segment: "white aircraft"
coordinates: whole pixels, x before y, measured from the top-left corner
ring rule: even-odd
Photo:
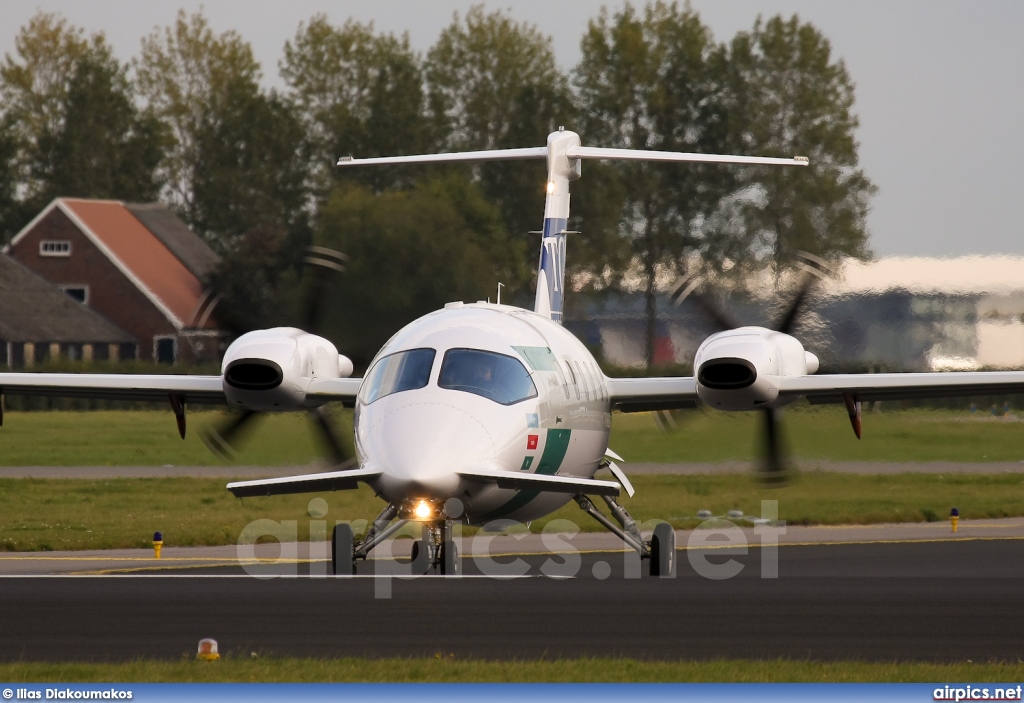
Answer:
[[[501,517],[526,522],[544,516],[572,500],[648,560],[652,575],[673,576],[676,567],[672,527],[662,522],[646,540],[616,496],[635,492],[608,445],[612,410],[637,411],[691,407],[698,401],[728,412],[762,410],[772,439],[777,409],[804,396],[812,402],[844,403],[859,437],[861,401],[957,395],[1024,392],[1024,372],[814,375],[819,362],[793,335],[760,327],[742,327],[711,335],[699,348],[694,361],[695,377],[608,379],[583,344],[561,326],[570,182],[580,178],[582,160],[601,159],[805,166],[808,160],[593,148],[581,146],[577,133],[560,130],[549,135],[546,147],[339,161],[339,166],[515,159],[546,159],[547,191],[535,306],[532,311],[500,304],[454,302],[405,326],[378,352],[364,378],[351,378],[352,364],[330,341],[292,327],[247,332],[227,348],[220,376],[0,373],[0,393],[59,395],[144,400],[169,400],[184,437],[186,404],[222,403],[242,410],[237,426],[257,412],[312,411],[329,440],[334,436],[318,409],[329,401],[354,406],[356,464],[321,473],[230,483],[226,488],[239,497],[350,489],[365,482],[387,505],[359,543],[348,525],[339,523],[331,537],[334,573],[354,573],[354,563],[411,519],[425,524],[424,538],[414,550],[416,568],[454,575],[460,567],[450,530],[453,523],[480,525]],[[614,523],[594,506],[590,496],[600,496],[612,513]],[[595,479],[606,468],[614,480]]]

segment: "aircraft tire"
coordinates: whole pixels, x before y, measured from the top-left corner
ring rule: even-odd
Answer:
[[[674,578],[676,574],[676,555],[674,530],[670,524],[662,522],[655,526],[651,543],[650,576],[664,578]]]
[[[420,539],[413,542],[410,561],[411,575],[423,575],[427,573],[431,565],[431,550],[428,536],[425,536]]]
[[[442,545],[441,571],[442,575],[454,576],[459,575],[459,570],[460,564],[457,546],[453,540],[447,540]]]
[[[336,575],[355,575],[354,542],[354,535],[350,524],[339,524],[334,527],[332,534],[332,573]]]

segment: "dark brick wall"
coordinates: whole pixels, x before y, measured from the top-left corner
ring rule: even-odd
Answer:
[[[10,256],[55,285],[87,285],[89,290],[87,305],[137,338],[139,358],[143,360],[153,360],[155,336],[176,335],[175,328],[152,302],[79,230],[63,212],[56,208],[34,226],[9,252]],[[40,256],[40,244],[42,240],[70,240],[72,249],[70,257]],[[179,359],[187,359],[191,357],[188,343],[182,340],[178,343]]]

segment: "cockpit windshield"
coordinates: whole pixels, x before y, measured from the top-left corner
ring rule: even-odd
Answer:
[[[379,359],[367,375],[360,389],[359,400],[364,404],[370,404],[378,399],[397,392],[422,388],[427,385],[436,353],[435,349],[413,349],[392,354]]]
[[[487,351],[467,349],[451,349],[445,353],[438,382],[440,388],[463,391],[482,396],[503,405],[509,405],[537,396],[537,391],[528,371],[520,361],[513,357]]]

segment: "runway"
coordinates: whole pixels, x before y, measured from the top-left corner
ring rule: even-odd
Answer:
[[[1024,540],[1017,524],[952,536],[931,525],[932,536],[895,539],[887,531],[858,528],[851,534],[835,527],[817,537],[790,527],[777,550],[754,545],[743,554],[705,549],[681,550],[678,579],[626,578],[629,567],[623,552],[586,548],[555,556],[529,554],[529,545],[515,540],[522,552],[491,550],[494,559],[463,558],[465,578],[317,577],[324,565],[302,559],[262,568],[264,577],[274,571],[293,575],[256,579],[237,566],[164,563],[159,570],[108,576],[7,576],[0,579],[0,660],[81,660],[176,659],[193,654],[199,638],[214,637],[231,656],[444,656],[524,659],[593,656],[665,659],[763,658],[962,661],[1018,660],[1024,656]],[[487,578],[476,576],[497,564],[527,566],[524,578]],[[359,564],[363,574],[401,568],[400,562],[385,560]],[[718,568],[732,559],[731,578],[707,578],[707,567]],[[765,578],[765,554],[777,553],[777,578]],[[543,565],[562,568],[558,579],[540,575]],[[905,536],[928,526],[907,526]]]

